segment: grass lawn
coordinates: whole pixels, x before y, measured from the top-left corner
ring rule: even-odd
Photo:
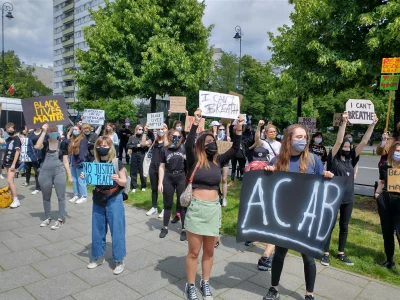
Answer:
[[[344,264],[333,258],[337,255],[338,239],[338,223],[332,236],[331,247],[331,265],[335,267],[394,284],[400,285],[400,272],[397,270],[390,270],[380,267],[378,263],[384,262],[385,258],[379,218],[376,207],[376,203],[374,199],[370,197],[366,197],[356,196],[356,201],[349,227],[349,234],[345,254],[356,264],[351,267]],[[223,209],[222,227],[221,231],[225,234],[235,236],[239,204],[241,182],[230,183],[228,190],[228,206]],[[129,193],[129,199],[124,203],[147,209],[151,209],[151,193],[149,181],[147,189],[144,193],[139,188],[135,194]],[[395,261],[400,264],[400,255],[396,244]],[[158,206],[159,212],[162,210],[162,195],[159,194]],[[296,255],[300,255],[296,252],[290,251]]]

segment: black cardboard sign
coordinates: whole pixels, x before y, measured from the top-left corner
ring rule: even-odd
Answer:
[[[251,171],[244,174],[241,193],[237,231],[237,241],[257,241],[269,243],[297,251],[315,258],[321,258],[329,235],[334,225],[335,219],[343,197],[346,178],[342,177],[335,177],[331,179],[326,179],[321,175],[314,175],[284,172]]]

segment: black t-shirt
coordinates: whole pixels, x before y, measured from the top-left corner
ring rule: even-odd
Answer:
[[[16,151],[16,150],[21,148],[21,142],[18,136],[14,136],[12,137],[8,137],[6,140],[6,151],[4,159],[4,165],[7,167],[11,166],[15,157]]]
[[[108,190],[112,189],[119,186],[118,185],[115,181],[113,181],[113,185],[96,185],[96,188],[100,190]],[[118,161],[118,171],[121,171],[124,167],[123,163],[119,160]],[[100,163],[109,163],[106,161],[100,161]],[[121,188],[122,190],[122,187]]]
[[[184,169],[184,150],[180,147],[176,149],[169,148],[167,147],[163,147],[161,151],[161,163],[165,163],[165,169],[168,171],[183,171]]]
[[[386,162],[384,162],[379,168],[379,179],[382,181],[384,181],[384,184],[383,191],[387,192],[388,176],[388,169],[394,168]],[[391,193],[398,195],[398,193],[390,192]]]
[[[156,141],[152,149],[151,164],[152,165],[158,168],[160,164],[161,160],[161,153],[164,146],[164,144],[163,142],[159,143]]]
[[[64,155],[68,155],[68,144],[64,141],[60,141],[59,144],[59,148],[58,153],[59,151],[59,156],[60,161],[62,161]],[[45,155],[43,161],[45,160],[46,153],[54,153],[58,150],[50,150],[49,147],[49,142],[48,140],[43,142],[43,148],[45,152]]]
[[[37,142],[41,135],[42,131],[37,135],[33,132],[28,136],[31,138],[31,139],[34,146],[35,146]]]
[[[354,162],[351,158],[343,161],[340,156],[337,155],[333,158],[332,163],[332,168],[331,172],[336,176],[340,176],[347,177],[344,195],[343,199],[342,204],[346,204],[350,203],[354,201],[354,168],[357,163],[358,162]]]
[[[120,129],[118,133],[120,139],[120,143],[127,143],[129,139],[129,137],[132,133],[129,129],[125,128],[126,129]]]
[[[351,150],[350,156],[352,160],[353,166],[354,167],[358,164],[360,157],[361,156],[356,156],[355,147],[356,149],[355,145]],[[330,151],[327,158],[327,163],[326,170],[328,171],[332,171],[332,151]]]
[[[327,152],[325,147],[321,145],[316,145],[312,144],[314,145],[310,145],[310,152],[314,153],[316,155],[320,158],[321,158],[321,160],[324,164],[327,160]]]

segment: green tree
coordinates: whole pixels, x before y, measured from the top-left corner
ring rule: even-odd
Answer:
[[[34,67],[30,67],[24,68],[21,63],[20,58],[16,55],[14,51],[7,51],[4,58],[5,60],[5,83],[4,87],[6,92],[11,85],[14,84],[15,93],[14,93],[13,97],[22,99],[32,97],[36,94],[41,95],[52,95],[52,89],[46,87],[34,74]],[[0,75],[2,72],[2,66],[0,63]],[[4,96],[9,97],[11,96],[8,93]]]
[[[200,3],[196,0],[117,0],[113,2],[106,1],[105,7],[90,13],[96,25],[84,29],[86,42],[90,48],[87,52],[77,50],[77,56],[80,67],[76,74],[76,80],[80,90],[78,94],[80,99],[91,100],[112,98],[117,99],[129,96],[134,96],[151,99],[151,112],[156,111],[156,95],[184,95],[191,91],[198,90],[200,83],[205,81],[211,68],[212,49],[208,48],[208,40],[212,27],[205,27],[202,22],[205,6],[204,2]]]
[[[226,93],[237,90],[238,72],[238,67],[239,59],[236,54],[223,52],[221,58],[215,61],[211,72],[210,79],[210,86],[211,90],[215,92]]]

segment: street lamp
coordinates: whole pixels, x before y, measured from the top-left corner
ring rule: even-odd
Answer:
[[[11,3],[7,2],[6,2],[1,5],[2,14],[2,95],[4,98],[5,94],[5,71],[4,44],[4,13],[6,10],[6,17],[10,20],[14,18],[11,12],[12,10],[13,12],[13,6]]]
[[[240,42],[240,50],[239,57],[238,74],[238,79],[237,88],[239,94],[240,92],[240,82],[241,64],[241,47],[242,33],[241,28],[240,26],[236,26],[235,29],[236,33],[234,37],[235,40]]]

